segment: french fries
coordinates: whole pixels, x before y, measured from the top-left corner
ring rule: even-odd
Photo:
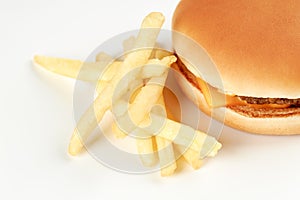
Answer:
[[[149,136],[150,132],[157,137],[160,137],[173,142],[173,143],[181,146],[185,148],[188,148],[196,152],[199,152],[199,158],[210,157],[214,157],[221,148],[222,146],[216,139],[200,131],[192,129],[191,127],[169,119],[164,119],[163,117],[155,115],[151,115],[153,121],[165,121],[164,125],[161,130],[157,134],[156,131],[157,127],[147,127]],[[149,120],[148,118],[144,120]],[[123,130],[118,130],[121,131]]]
[[[179,146],[179,149],[188,163],[192,165],[193,168],[198,169],[202,164],[202,159],[206,156],[214,157],[216,153],[222,146],[213,138],[180,123],[168,119],[164,119],[160,116],[152,115],[152,122],[157,121],[162,121],[166,120],[166,122],[162,128],[156,136],[156,142],[161,168],[162,166],[161,176],[167,176],[173,174],[176,168],[176,164],[172,145],[167,145],[171,141]],[[147,113],[149,113],[152,106],[157,102],[164,106],[163,99],[161,99],[162,91],[163,87],[159,85],[150,85],[150,84],[143,87],[139,94],[134,98],[134,103],[130,105],[129,110],[130,113],[134,113],[132,116],[134,122],[138,125],[142,124],[143,120],[148,121]],[[152,164],[155,160],[148,156],[151,155],[153,145],[151,138],[146,139],[137,139],[138,152],[143,155],[147,153],[148,159],[142,158],[143,163],[147,163],[146,165]],[[148,135],[144,133],[147,137],[156,132],[157,125],[156,128],[152,128],[148,133]],[[117,129],[118,135],[127,135],[119,130]],[[132,126],[126,132],[133,132],[134,125]],[[206,153],[201,158],[200,154],[204,152]],[[127,123],[121,123],[126,127]],[[208,145],[207,141],[211,141]],[[124,122],[126,120],[120,120]],[[161,152],[160,149],[164,149]]]
[[[187,162],[195,169],[201,168],[204,158],[215,156],[221,147],[221,144],[214,138],[179,122],[171,112],[171,108],[165,105],[163,93],[165,82],[167,78],[169,67],[178,60],[173,54],[158,47],[156,41],[157,38],[164,21],[164,16],[160,13],[150,13],[143,21],[137,37],[131,37],[123,42],[123,49],[126,55],[119,60],[116,60],[109,55],[103,52],[96,55],[96,62],[84,62],[77,60],[39,56],[34,56],[34,64],[41,67],[58,74],[85,81],[96,83],[96,90],[98,95],[77,123],[71,138],[68,151],[70,155],[77,155],[84,147],[84,143],[95,129],[103,117],[107,110],[111,110],[114,116],[114,121],[112,124],[112,131],[115,137],[120,139],[125,137],[129,134],[136,136],[136,146],[142,162],[145,166],[150,167],[155,165],[158,160],[161,168],[161,176],[168,176],[173,175],[177,167],[177,159],[174,149],[178,150]],[[163,109],[158,111],[153,108],[158,105]]]
[[[131,105],[129,105],[128,113],[131,114],[131,120],[136,126],[131,126],[127,128],[126,132],[132,132],[135,127],[142,122],[142,121],[150,112],[150,110],[154,104],[158,101],[161,96],[163,88],[164,83],[167,77],[167,73],[165,71],[159,78],[160,84],[152,78],[139,92],[135,97]],[[143,130],[138,128],[136,129],[137,139],[136,137],[137,148],[140,155],[142,161],[145,166],[152,166],[156,163],[156,159],[153,148],[153,138],[148,135],[143,135]],[[159,64],[168,67],[176,61],[176,57],[172,56],[168,56],[161,60],[152,60],[151,64]],[[116,120],[124,122],[120,124],[124,127],[128,126],[129,123],[126,122],[129,115],[118,116],[117,113],[118,118],[120,118]],[[122,94],[122,91],[117,93]],[[154,84],[150,81],[154,81]],[[121,133],[116,135],[122,135]],[[120,133],[119,131],[116,133]]]
[[[69,147],[69,153],[72,155],[76,155],[80,152],[83,147],[78,141],[84,142],[85,140],[91,133],[96,127],[101,120],[105,112],[110,108],[111,104],[111,99],[114,89],[116,85],[122,78],[126,74],[137,66],[141,66],[146,64],[151,53],[151,49],[144,50],[134,51],[128,54],[126,58],[122,63],[120,67],[120,72],[115,74],[111,81],[111,85],[108,85],[98,96],[92,105],[88,109],[79,121],[73,133]],[[159,13],[151,13],[144,19],[142,23],[141,30],[136,40],[135,44],[135,48],[153,47],[154,45],[160,29],[164,21],[164,17]]]

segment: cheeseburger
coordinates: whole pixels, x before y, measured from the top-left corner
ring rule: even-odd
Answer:
[[[296,0],[250,0],[181,0],[174,13],[172,26],[173,32],[173,43],[175,51],[179,59],[175,67],[185,78],[178,78],[179,84],[187,96],[203,111],[219,120],[223,120],[223,116],[217,113],[224,112],[224,122],[229,126],[249,132],[263,134],[283,135],[300,134],[300,1]],[[194,42],[187,42],[183,37],[179,37],[177,32]],[[200,45],[202,50],[197,50],[194,44]],[[203,50],[209,58],[203,58]]]

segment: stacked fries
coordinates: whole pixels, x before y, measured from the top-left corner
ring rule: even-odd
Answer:
[[[177,167],[176,158],[174,151],[177,150],[193,168],[197,169],[201,167],[203,156],[214,157],[222,145],[206,134],[173,120],[174,118],[165,106],[163,91],[169,68],[172,64],[176,64],[176,57],[169,52],[153,48],[155,48],[157,37],[164,22],[164,16],[160,13],[153,12],[149,14],[142,22],[141,29],[137,37],[131,37],[123,42],[124,52],[128,52],[122,61],[113,59],[109,54],[101,53],[96,56],[96,62],[92,62],[88,63],[77,60],[39,56],[34,56],[34,64],[61,75],[86,81],[97,83],[96,91],[98,95],[94,101],[80,119],[73,133],[69,146],[69,153],[74,156],[81,152],[84,146],[84,143],[102,119],[105,113],[109,110],[113,113],[115,120],[112,125],[112,130],[116,138],[123,138],[130,134],[135,134],[137,147],[141,160],[145,166],[152,166],[156,164],[158,155],[161,168],[161,176],[167,176],[172,175],[175,171]],[[154,105],[160,105],[164,113],[158,113],[150,112]],[[103,72],[99,81],[99,71]],[[201,158],[201,153],[206,152]],[[210,141],[208,145],[205,141]],[[128,101],[128,94],[130,97]]]

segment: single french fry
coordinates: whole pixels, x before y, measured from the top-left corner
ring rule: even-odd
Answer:
[[[160,13],[151,13],[143,20],[141,28],[135,43],[135,48],[147,48],[147,50],[143,50],[131,52],[122,63],[119,72],[115,74],[111,81],[111,85],[108,85],[98,96],[94,102],[80,119],[74,132],[70,144],[69,149],[70,155],[75,155],[80,152],[84,144],[82,144],[85,140],[91,133],[95,129],[97,125],[101,120],[104,114],[111,106],[111,100],[116,84],[130,71],[136,67],[145,65],[150,57],[152,51],[151,47],[153,48],[161,27],[164,21],[164,16]],[[72,141],[78,141],[77,136],[82,143],[74,142]],[[145,31],[146,27],[149,30]]]
[[[98,94],[102,93],[105,88],[109,83],[109,81],[107,81],[99,80],[96,85],[96,90],[97,94]]]
[[[137,37],[135,45],[135,48],[148,46],[149,47],[153,47],[155,46],[157,37],[163,24],[165,20],[164,15],[163,17],[162,13],[157,12],[153,12],[148,15],[145,18],[142,23],[141,29]],[[146,32],[143,31],[146,30]]]
[[[112,131],[115,137],[115,138],[122,139],[126,137],[127,135],[127,133],[126,133],[120,129],[115,120],[112,124]],[[138,89],[134,91],[130,99],[129,103],[132,103],[135,99],[138,94],[141,90],[141,88],[138,88]]]
[[[116,61],[114,62],[108,66],[98,78],[99,82],[98,80],[96,87],[96,90],[98,94],[102,93],[102,92],[107,85],[111,83],[110,82],[113,78],[116,73],[118,73],[118,69],[119,71],[122,64],[122,62],[120,61]]]
[[[96,57],[96,62],[110,62],[114,61],[114,58],[106,53],[105,52],[101,52],[97,54]]]
[[[137,150],[138,152],[141,160],[144,166],[150,167],[155,165],[157,162],[157,157],[155,152],[154,151],[154,142],[153,137],[138,138],[138,137],[136,138]],[[143,131],[142,129],[141,131]]]
[[[164,63],[170,61],[170,65],[176,61],[176,56],[169,57],[161,61],[158,60],[148,61],[154,46],[161,27],[164,21],[164,16],[160,13],[153,12],[155,13],[151,13],[143,20],[140,31],[136,39],[135,38],[135,43],[134,48],[138,50],[133,51],[128,54],[122,64],[119,71],[115,75],[113,78],[114,82],[112,80],[111,83],[114,89],[118,83],[126,74],[132,70],[137,67],[143,66],[149,62],[150,65],[155,62],[158,63],[158,62],[164,65]],[[118,94],[121,96],[123,93]],[[130,82],[132,81],[127,81]]]
[[[62,58],[49,57],[36,55],[33,61],[35,65],[43,68],[49,71],[68,77],[85,81],[96,82],[100,77],[104,81],[110,81],[112,77],[116,72],[120,66],[122,62],[116,61],[110,64],[106,61],[96,62],[95,63],[91,62],[83,62],[79,60],[75,60]]]
[[[123,51],[125,54],[132,50],[134,47],[136,39],[134,36],[132,36],[127,39],[123,41]]]
[[[184,158],[186,162],[190,164],[194,169],[198,169],[202,166],[203,162],[204,161],[199,158],[199,153],[198,153],[195,151],[191,149],[178,145],[176,147]]]
[[[69,146],[69,153],[72,155],[77,155],[82,149],[84,145],[84,142],[96,127],[103,117],[106,111],[110,108],[111,104],[111,97],[110,97],[106,95],[99,95],[97,99],[99,100],[94,102],[87,110],[80,119],[72,135],[71,140]],[[104,94],[108,94],[111,92],[112,88],[108,87],[107,86],[103,92]]]
[[[155,54],[155,56],[154,57],[158,59],[163,59],[165,57],[173,55],[173,53],[165,50],[164,49],[160,49],[158,48],[154,50]]]
[[[160,137],[155,137],[156,141],[158,154],[160,162],[161,170],[161,175],[164,176],[168,176],[172,175],[175,171],[177,167],[176,159],[174,153],[172,142]],[[165,104],[163,96],[161,95],[160,99],[158,101],[159,104],[162,105],[165,109]]]
[[[177,168],[176,159],[174,155],[173,147],[172,142],[160,137],[155,137],[156,139],[157,149],[159,157],[161,169],[161,175],[164,176],[169,176],[173,174]]]
[[[94,73],[90,73],[95,70],[99,69],[99,64],[93,63],[85,63],[79,60],[75,60],[60,58],[42,56],[36,55],[33,60],[34,64],[50,71],[61,75],[76,79],[80,71],[88,76],[82,78],[86,80],[84,81],[94,81],[98,78],[93,76]],[[84,70],[90,71],[86,73],[83,72],[83,71]]]
[[[141,75],[140,75],[142,79],[146,79],[155,77],[159,77],[163,75],[166,70],[166,67],[162,67],[162,60],[161,61],[157,59],[151,59],[153,60],[148,60],[150,61],[146,64],[148,65],[143,66],[142,70]],[[167,63],[166,62],[167,66],[169,66],[169,63]],[[171,58],[169,57],[164,57],[167,58]],[[163,64],[164,66],[165,64],[165,63]]]
[[[174,53],[159,48],[159,44],[156,43],[153,50],[151,55],[150,58],[153,59],[163,59],[165,57],[173,55]],[[133,36],[132,36],[127,39],[123,41],[123,51],[125,54],[125,55],[129,52],[134,49],[134,45],[136,38]]]
[[[159,158],[161,167],[161,174],[164,176],[168,176],[172,174],[176,168],[176,164],[172,145],[167,145],[167,141],[166,141],[162,138],[157,139],[156,137],[148,137],[140,139],[141,138],[136,139],[137,144],[137,148],[140,155],[142,161],[145,166],[153,166],[157,161],[156,153],[153,152],[158,151]],[[164,103],[162,93],[161,93],[159,98],[158,100],[158,104],[162,105],[164,108]],[[148,119],[149,120],[145,120],[139,124],[140,127],[144,127],[148,125],[150,120]],[[145,130],[141,129],[140,129],[142,133]],[[154,149],[156,145],[157,149]]]
[[[103,70],[103,74],[102,74],[97,78],[100,78],[101,81],[107,81],[107,82],[111,81],[115,74],[120,69],[122,62],[118,61],[116,61],[108,65],[107,70],[106,68],[104,72]]]
[[[112,125],[112,131],[115,137],[115,138],[120,139],[122,139],[126,137],[127,135],[125,132],[120,129],[116,123],[117,122],[113,122]]]

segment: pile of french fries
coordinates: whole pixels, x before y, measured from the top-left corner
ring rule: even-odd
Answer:
[[[113,59],[111,56],[104,53],[99,53],[96,57],[96,62],[84,62],[77,60],[39,56],[34,56],[34,64],[58,74],[73,78],[91,82],[96,82],[97,86],[96,88],[97,96],[92,104],[81,117],[73,133],[69,146],[69,154],[76,155],[80,153],[85,146],[85,142],[100,122],[105,113],[110,110],[113,113],[114,119],[112,126],[112,130],[116,138],[123,138],[130,134],[134,134],[136,138],[137,149],[142,161],[145,166],[155,166],[158,156],[161,169],[161,176],[169,176],[173,174],[177,167],[177,158],[174,152],[179,151],[182,156],[192,167],[196,169],[201,168],[204,157],[212,157],[216,155],[221,146],[214,138],[208,135],[176,121],[174,119],[171,112],[166,107],[163,94],[164,86],[170,66],[176,63],[177,58],[170,52],[155,48],[157,38],[164,21],[164,16],[160,13],[154,12],[146,16],[142,23],[140,31],[136,38],[131,37],[123,42],[124,52],[128,52],[122,60]],[[164,113],[155,113],[150,110],[156,105],[160,105]],[[103,72],[99,77],[99,71]]]

